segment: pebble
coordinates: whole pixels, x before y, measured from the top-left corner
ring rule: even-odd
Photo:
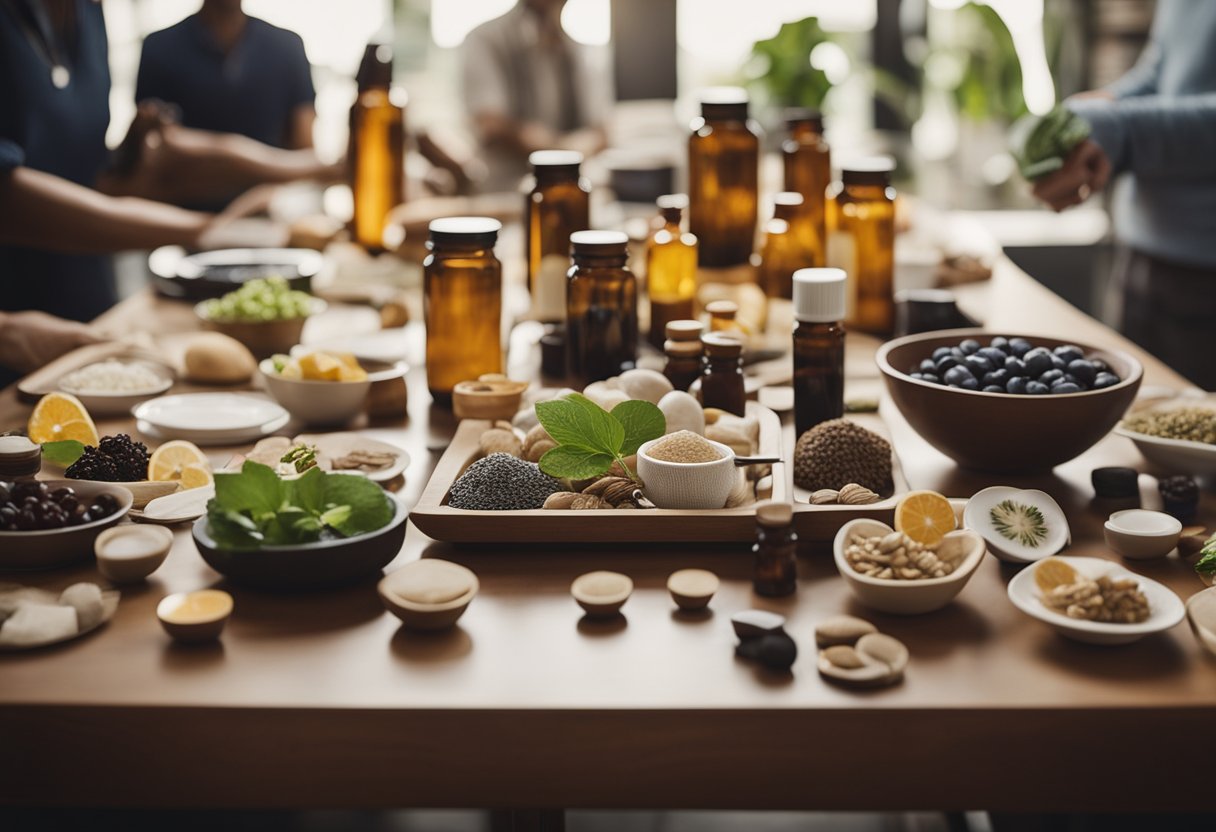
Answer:
[[[823,648],[839,645],[853,645],[863,636],[877,632],[877,628],[869,622],[853,616],[845,615],[839,615],[826,619],[818,624],[815,629],[815,637],[817,646]]]

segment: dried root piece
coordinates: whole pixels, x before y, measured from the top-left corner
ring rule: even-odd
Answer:
[[[557,446],[545,429],[542,425],[537,424],[528,431],[522,443],[522,457],[528,461],[538,463],[545,453]]]
[[[836,504],[839,499],[840,492],[834,489],[820,489],[813,492],[810,496],[810,504],[817,505]]]
[[[610,509],[614,507],[596,495],[585,494],[574,492],[558,492],[549,496],[543,505],[543,509],[564,510]]]
[[[838,496],[838,503],[848,505],[864,505],[876,502],[880,499],[878,494],[871,490],[863,486],[856,483],[849,483],[841,487]]]
[[[623,477],[605,476],[593,482],[582,490],[582,494],[596,496],[615,507],[620,507],[627,503],[631,507],[636,507],[637,503],[636,499],[639,489],[639,483],[631,479]]]
[[[484,456],[488,456],[494,453],[505,453],[517,457],[522,457],[522,443],[514,431],[508,427],[500,427],[496,426],[483,432],[479,441],[481,451]]]

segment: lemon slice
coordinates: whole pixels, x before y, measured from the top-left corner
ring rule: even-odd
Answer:
[[[1078,578],[1076,570],[1066,562],[1055,558],[1049,558],[1038,563],[1035,568],[1034,577],[1036,584],[1043,593],[1047,593],[1059,586],[1075,583]]]
[[[209,462],[203,452],[194,444],[183,440],[173,440],[162,445],[153,453],[149,461],[148,472],[149,479],[156,481],[178,481],[183,489],[193,488],[213,483]]]
[[[953,507],[947,498],[937,492],[929,491],[913,491],[904,496],[896,506],[894,517],[895,530],[902,532],[915,541],[927,546],[937,546],[945,535],[956,528],[956,517]]]

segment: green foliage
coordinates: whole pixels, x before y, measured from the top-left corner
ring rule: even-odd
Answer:
[[[62,440],[58,441],[46,442],[42,444],[42,458],[56,465],[67,467],[77,461],[84,452],[85,445],[77,440]]]
[[[1065,159],[1072,150],[1090,135],[1090,125],[1062,105],[1058,105],[1043,117],[1028,114],[1019,119],[1011,132],[1011,151],[1018,163],[1020,171],[1026,179],[1032,180],[1062,168]]]
[[[1212,576],[1216,576],[1216,536],[1212,536],[1205,544],[1201,552],[1201,558],[1195,563],[1195,570],[1201,574]]]
[[[761,69],[750,77],[751,84],[764,88],[772,104],[782,107],[804,107],[819,109],[832,85],[823,71],[811,66],[810,55],[814,47],[832,39],[820,26],[817,16],[783,24],[773,38],[757,41],[752,48],[753,63]]]
[[[1022,90],[1022,71],[1011,34],[998,14],[991,7],[971,2],[959,8],[956,13],[963,17],[966,44],[958,56],[965,66],[953,91],[959,112],[965,117],[977,121],[995,119],[1009,123],[1028,112]]]
[[[539,464],[542,471],[554,477],[575,480],[587,479],[605,474],[615,461],[632,476],[623,458],[634,454],[643,443],[662,436],[666,429],[665,418],[659,408],[650,402],[633,400],[618,404],[610,413],[580,394],[575,393],[558,400],[538,403],[535,407],[539,421],[557,445],[542,457]]]

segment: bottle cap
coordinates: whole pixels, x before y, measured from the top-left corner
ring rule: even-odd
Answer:
[[[783,118],[787,126],[791,127],[800,124],[809,124],[818,133],[822,134],[824,129],[822,112],[812,108],[786,108],[783,113]]]
[[[798,215],[804,204],[804,198],[801,193],[790,191],[777,193],[773,198],[773,217],[780,219],[791,219]]]
[[[735,302],[728,300],[719,300],[708,303],[705,308],[712,318],[722,319],[732,321],[736,318],[738,311],[738,306]]]
[[[543,167],[579,167],[583,161],[583,154],[577,151],[565,150],[541,150],[532,152],[529,156],[529,162],[534,168]]]
[[[728,334],[719,332],[705,334],[701,339],[704,354],[712,358],[739,358],[742,354],[743,344],[741,340],[732,337]]]
[[[667,194],[659,196],[656,201],[657,207],[661,210],[678,210],[682,211],[688,209],[689,200],[687,194],[677,193],[675,194]]]
[[[608,255],[625,253],[629,239],[624,232],[605,230],[584,230],[575,232],[570,235],[572,254]]]
[[[841,268],[807,268],[795,271],[793,275],[793,298],[796,320],[805,322],[816,323],[841,321],[845,318],[847,275]]]
[[[690,342],[698,342],[704,330],[704,326],[700,321],[688,319],[670,321],[665,324],[665,335],[668,340]]]
[[[741,87],[722,86],[724,87],[709,87],[702,90],[700,94],[701,112],[703,119],[746,119],[748,114],[749,96],[746,90]]]
[[[793,506],[789,503],[769,501],[759,504],[756,509],[756,519],[759,524],[766,527],[781,527],[791,525],[793,518]]]
[[[888,156],[875,156],[856,159],[841,166],[841,179],[844,184],[875,185],[885,186],[890,184],[892,174],[895,168],[894,159]]]
[[[456,243],[493,245],[502,226],[498,220],[486,217],[447,217],[433,220],[429,223],[430,241],[441,243]]]
[[[392,85],[393,63],[393,51],[390,43],[368,43],[356,76],[357,89],[360,93],[370,89],[387,89]]]

